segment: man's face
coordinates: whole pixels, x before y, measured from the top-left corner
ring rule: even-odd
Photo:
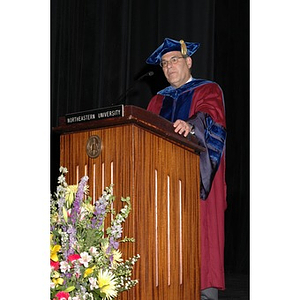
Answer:
[[[184,58],[183,59],[182,55],[180,51],[172,51],[163,55],[161,61],[162,63],[165,62],[165,66],[162,67],[165,76],[167,80],[173,87],[177,88],[181,86],[186,83],[189,79],[191,75],[190,73],[190,69],[192,65],[192,60],[190,57]],[[175,62],[174,60],[175,57]],[[174,61],[173,63],[171,62]]]

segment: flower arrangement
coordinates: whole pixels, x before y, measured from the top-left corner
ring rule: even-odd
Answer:
[[[87,176],[83,177],[78,185],[68,185],[65,176],[67,169],[60,166],[60,174],[56,193],[52,195],[50,205],[50,294],[51,300],[65,300],[114,299],[122,292],[130,289],[136,285],[138,281],[131,278],[133,268],[139,257],[138,255],[123,261],[121,252],[118,248],[121,242],[135,242],[132,238],[121,239],[123,229],[122,224],[128,216],[131,209],[130,198],[120,198],[124,205],[117,214],[111,206],[115,198],[112,194],[112,185],[106,188],[101,197],[92,205],[92,199],[88,195]],[[105,228],[105,220],[107,216],[113,216],[109,227]]]

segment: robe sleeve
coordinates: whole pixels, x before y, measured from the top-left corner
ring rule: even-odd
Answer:
[[[191,115],[187,122],[191,124],[194,128],[195,135],[199,141],[199,144],[207,150],[200,153],[200,171],[201,175],[200,190],[200,195],[202,200],[206,200],[209,194],[215,175],[217,171],[223,154],[225,150],[226,135],[225,120],[225,113],[223,99],[223,94],[221,89],[216,83],[207,84],[195,90],[190,115]]]
[[[194,127],[194,133],[198,140],[199,140],[199,144],[205,148],[205,152],[200,152],[200,172],[201,176],[200,187],[200,196],[202,200],[206,200],[210,192],[213,180],[220,164],[221,158],[223,154],[225,146],[226,135],[226,131],[224,127],[217,123],[213,121],[210,115],[201,112],[197,112],[188,122]]]

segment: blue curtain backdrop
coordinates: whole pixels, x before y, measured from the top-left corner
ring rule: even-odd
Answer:
[[[220,84],[225,96],[228,135],[226,159],[227,163],[226,179],[228,186],[228,208],[226,212],[226,228],[225,267],[227,272],[249,272],[249,1],[229,0],[192,0],[188,1],[168,0],[87,0],[51,0],[51,127],[58,126],[58,117],[69,113],[112,105],[126,89],[133,86],[132,91],[121,100],[125,103],[145,108],[153,94],[167,85],[160,68],[146,65],[145,60],[166,37],[201,42],[201,47],[193,57],[193,77],[213,80]],[[59,163],[59,141],[57,135],[51,134],[51,191],[55,187]],[[137,82],[138,77],[149,71],[153,71],[154,75]]]

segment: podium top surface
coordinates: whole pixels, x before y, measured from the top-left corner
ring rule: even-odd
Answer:
[[[198,153],[206,150],[201,146],[199,145],[196,137],[189,134],[187,138],[174,132],[173,124],[167,120],[156,114],[139,107],[130,105],[126,106],[120,105],[120,106],[76,113],[67,115],[59,118],[59,126],[54,128],[53,127],[53,132],[60,134],[65,134],[102,128],[116,126],[126,125],[131,123],[141,127],[173,142],[185,146]],[[102,116],[102,118],[96,117],[98,116]],[[75,120],[81,120],[79,121],[73,121]]]

